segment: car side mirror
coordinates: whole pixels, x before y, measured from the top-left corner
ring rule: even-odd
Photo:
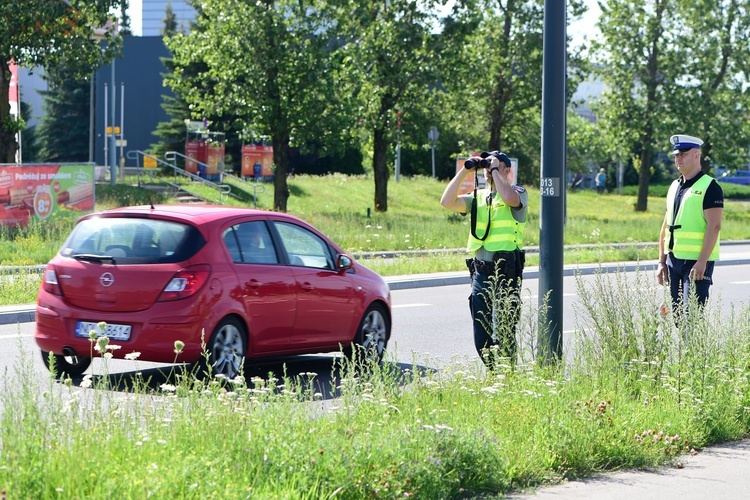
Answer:
[[[337,257],[337,270],[342,271],[347,270],[353,267],[353,259],[345,254],[339,254]]]

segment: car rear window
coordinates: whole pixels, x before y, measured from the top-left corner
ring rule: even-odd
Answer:
[[[180,262],[190,258],[206,243],[199,231],[192,226],[172,221],[138,218],[117,218],[96,217],[79,222],[60,251],[61,255],[69,257],[80,257],[84,255],[103,257],[112,257],[119,264],[169,263]]]

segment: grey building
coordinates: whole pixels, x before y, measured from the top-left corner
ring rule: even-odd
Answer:
[[[171,4],[172,10],[176,17],[178,30],[189,32],[190,22],[195,19],[195,11],[187,0],[130,0],[128,14],[130,17],[130,26],[134,36],[142,36],[146,37],[155,36],[161,36],[164,25],[165,14],[167,5]]]
[[[170,89],[162,85],[163,75],[167,71],[160,58],[169,58],[170,54],[160,37],[124,37],[122,57],[114,60],[114,78],[111,65],[103,66],[95,74],[95,141],[94,148],[96,165],[105,165],[109,164],[104,152],[106,125],[122,127],[122,138],[128,142],[123,151],[124,156],[131,150],[145,150],[159,139],[152,134],[158,123],[170,119],[162,107],[163,95],[173,95]],[[112,117],[112,84],[113,80],[115,89],[114,110],[114,121]],[[107,87],[107,122],[105,125],[105,83]],[[117,160],[119,164],[121,152],[118,146],[117,151]],[[135,162],[126,159],[126,165],[130,166]]]

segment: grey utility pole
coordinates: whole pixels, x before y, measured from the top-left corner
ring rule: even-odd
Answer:
[[[116,98],[115,75],[115,62],[114,58],[111,62],[111,82],[110,86],[111,96],[111,135],[106,138],[109,142],[109,147],[110,185],[116,185],[117,170],[116,151],[116,136],[115,132],[116,116]]]
[[[562,358],[563,293],[563,267],[564,201],[563,190],[567,187],[564,178],[566,162],[566,2],[558,0],[544,0],[542,119],[542,140],[540,193],[541,199],[540,224],[539,330],[538,352],[541,363],[550,364]]]
[[[439,133],[437,127],[431,126],[428,133],[428,138],[431,142],[432,171],[432,176],[433,180],[436,176],[435,167],[435,149],[436,143],[439,137]]]

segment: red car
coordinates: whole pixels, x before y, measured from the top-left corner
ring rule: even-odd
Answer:
[[[298,218],[285,214],[232,207],[208,206],[162,205],[118,208],[81,217],[58,254],[48,263],[38,296],[35,339],[47,365],[49,352],[54,353],[58,373],[79,377],[90,365],[92,349],[91,331],[107,336],[119,349],[110,351],[118,359],[136,351],[140,360],[174,363],[176,340],[185,344],[176,361],[191,363],[202,361],[204,344],[213,373],[232,378],[239,374],[245,359],[283,355],[348,350],[359,344],[370,358],[381,359],[389,339],[391,323],[390,291],[382,277],[361,265],[315,228]],[[97,324],[107,323],[103,332]]]

